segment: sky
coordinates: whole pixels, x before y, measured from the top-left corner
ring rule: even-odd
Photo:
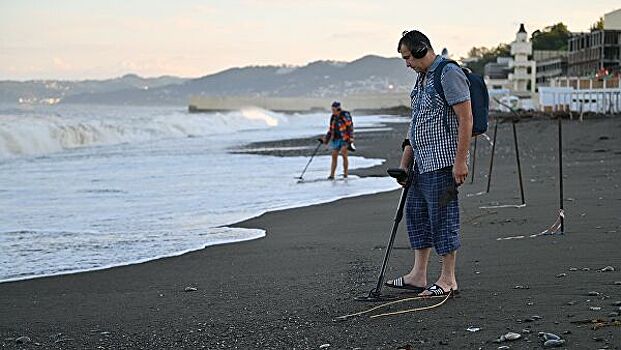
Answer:
[[[559,22],[565,23],[571,31],[585,31],[604,14],[621,7],[619,0],[538,0],[504,1],[472,0],[468,1],[334,0],[232,0],[224,1],[166,0],[0,0],[0,80],[60,79],[71,80],[112,78],[131,73],[146,77],[169,75],[193,78],[215,73],[229,68],[259,65],[302,65],[319,60],[351,61],[370,54],[397,58],[396,46],[403,30],[417,29],[428,35],[437,52],[446,47],[454,58],[464,57],[472,46],[492,46],[513,41],[520,23],[524,23],[528,33]]]

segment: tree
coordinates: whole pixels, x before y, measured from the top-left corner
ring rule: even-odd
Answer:
[[[496,57],[510,56],[510,44],[500,44],[496,47],[491,48],[481,47],[474,47],[469,50],[468,54],[469,62],[466,66],[470,69],[475,73],[483,75],[484,73],[484,67],[487,63],[496,61]]]
[[[604,28],[604,21],[603,17],[600,17],[599,20],[592,25],[591,24],[590,31],[603,30]]]
[[[563,50],[567,50],[568,39],[570,38],[571,34],[566,25],[561,22],[547,27],[542,30],[537,30],[532,33],[531,38],[533,46],[533,50],[555,50],[559,51]]]

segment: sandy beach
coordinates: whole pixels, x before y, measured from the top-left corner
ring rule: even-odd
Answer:
[[[565,339],[564,349],[621,349],[621,217],[621,192],[619,178],[621,167],[621,117],[563,121],[566,235],[529,237],[549,227],[557,217],[559,205],[557,130],[556,120],[526,120],[517,124],[526,207],[485,209],[479,207],[520,203],[520,196],[510,122],[499,125],[490,193],[474,196],[485,189],[491,146],[482,138],[478,138],[475,179],[459,189],[462,208],[462,247],[458,254],[457,275],[461,293],[437,309],[381,318],[360,317],[334,323],[336,317],[370,308],[375,304],[353,301],[353,297],[365,294],[375,285],[400,191],[357,197],[309,207],[271,212],[236,225],[240,227],[266,229],[267,237],[258,240],[210,247],[186,255],[104,270],[0,284],[0,342],[3,348],[82,349],[399,349],[497,349],[503,345],[515,349],[538,349],[544,347],[537,332],[551,332]],[[361,176],[384,176],[386,168],[398,165],[401,144],[407,123],[391,124],[392,130],[356,134],[357,155],[388,159],[384,165],[352,172]],[[401,276],[411,268],[412,258],[402,224],[386,277]],[[262,146],[308,145],[311,139],[273,142]],[[432,254],[429,280],[432,284],[439,271],[438,257]],[[387,311],[431,304],[429,300],[397,305]],[[520,339],[498,343],[494,341],[509,332],[520,333]],[[281,156],[308,154],[313,150],[278,152]],[[498,239],[519,236],[526,238]]]

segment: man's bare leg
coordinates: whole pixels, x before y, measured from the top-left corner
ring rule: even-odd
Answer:
[[[408,274],[404,276],[404,283],[414,286],[421,287],[426,287],[427,283],[427,271],[428,261],[432,248],[426,248],[424,249],[418,249],[414,250],[414,264],[412,270]]]
[[[442,271],[440,276],[435,283],[437,285],[447,292],[450,290],[456,291],[458,288],[455,275],[456,257],[456,250],[443,256],[442,257]],[[423,295],[430,295],[433,293],[426,291],[420,294]]]
[[[335,176],[335,172],[337,167],[338,155],[338,150],[333,150],[331,154],[331,169],[329,178],[334,178]]]

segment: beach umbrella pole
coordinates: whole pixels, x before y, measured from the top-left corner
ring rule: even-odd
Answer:
[[[559,155],[558,153],[559,163],[559,178],[560,196],[559,201],[560,207],[559,211],[560,215],[560,233],[564,235],[564,202],[563,176],[562,149],[562,119],[560,115],[558,117],[558,149]]]
[[[382,289],[384,282],[386,269],[394,243],[399,224],[403,217],[403,213],[408,191],[412,181],[413,173],[413,169],[410,169],[409,173],[405,175],[405,171],[401,170],[403,173],[401,176],[407,176],[406,184],[402,190],[399,202],[395,215],[389,240],[387,245],[386,250],[376,287],[369,292],[367,296],[356,297],[355,299],[359,301],[379,301],[392,300],[396,298],[395,296],[390,296],[382,295]],[[390,171],[394,169],[389,169],[389,174],[393,177],[398,178],[399,176]]]
[[[493,164],[495,152],[497,133],[498,127],[498,122],[499,124],[498,118],[495,118],[494,134],[493,139],[491,154],[487,180],[487,186],[486,193],[489,193],[491,184],[491,180],[493,167]]]
[[[516,154],[516,158],[518,174],[520,190],[521,198],[521,204],[525,206],[525,198],[524,193],[522,176],[520,158],[516,128],[516,124],[518,121],[518,119],[514,119],[512,123],[513,132],[514,140],[514,145]]]

